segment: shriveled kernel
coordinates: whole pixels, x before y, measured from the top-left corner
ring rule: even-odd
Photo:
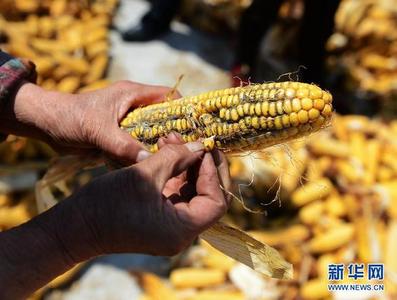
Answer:
[[[250,105],[249,103],[244,103],[243,107],[244,115],[249,115]]]
[[[217,130],[217,125],[218,124],[214,123],[211,125],[211,129],[212,135],[217,135],[218,131]]]
[[[255,112],[257,116],[261,116],[262,114],[261,107],[261,103],[259,102],[255,104]]]
[[[269,105],[269,112],[270,116],[276,116],[277,114],[276,107],[276,103],[274,102],[270,102]]]
[[[154,125],[152,128],[152,134],[153,136],[157,136],[158,132],[158,125]]]
[[[229,96],[227,100],[227,105],[226,103],[227,107],[232,107],[233,105],[233,96]]]
[[[164,130],[165,130],[163,125],[159,125],[158,128],[158,133],[159,135],[163,135],[164,134]]]
[[[221,99],[219,98],[214,98],[212,99],[211,100],[211,111],[215,111],[216,109],[216,103],[217,99]]]
[[[310,109],[308,113],[310,121],[311,120],[313,120],[319,117],[320,115],[320,114],[319,110],[318,110],[314,108]]]
[[[223,119],[225,118],[226,110],[225,108],[221,108],[219,113],[219,117]]]
[[[239,123],[239,128],[243,131],[244,131],[248,128],[247,127],[245,123],[245,120],[244,119],[240,119],[238,125]]]
[[[251,127],[252,119],[250,116],[247,116],[244,118],[245,122],[245,123],[247,127]]]
[[[288,88],[285,92],[285,98],[288,99],[293,99],[295,97],[296,93],[294,89]]]
[[[259,119],[257,116],[253,116],[255,117],[252,117],[251,124],[252,122],[252,127],[256,128],[254,129],[258,129],[260,128]]]
[[[157,144],[154,144],[150,146],[150,150],[148,151],[153,152],[157,152],[158,150],[159,149]]]
[[[285,113],[290,114],[292,112],[292,108],[291,101],[292,100],[286,99],[283,104],[283,109]]]
[[[259,118],[259,122],[262,129],[265,129],[267,125],[267,121],[266,117],[262,116]]]
[[[228,124],[227,123],[223,123],[222,127],[224,128],[222,128],[223,132],[224,135],[228,134]]]
[[[303,109],[308,111],[309,110],[313,107],[313,103],[312,99],[308,98],[303,98],[301,101],[301,105]]]
[[[177,106],[175,112],[175,113],[177,116],[181,115],[181,106]]]
[[[291,82],[285,81],[283,82],[281,82],[281,87],[285,89],[287,89],[289,87],[290,83]]]
[[[266,89],[265,90],[264,89],[262,93],[263,95],[263,99],[267,99],[269,96],[269,91],[270,90]]]
[[[226,97],[222,97],[221,103],[222,107],[226,107],[227,105],[227,101],[228,97],[224,96]]]
[[[244,115],[243,105],[238,105],[237,108],[237,112],[240,117],[243,117]]]
[[[268,101],[264,101],[263,103],[262,101],[261,107],[261,111],[263,116],[267,116],[268,114],[269,107],[269,103]]]
[[[300,88],[296,93],[296,97],[300,98],[304,98],[309,96],[310,92],[309,89],[304,88]]]
[[[249,115],[254,116],[255,114],[255,104],[251,104],[250,106]]]
[[[213,135],[212,130],[210,127],[206,127],[205,130],[205,134],[208,138],[209,137]]]
[[[324,108],[325,102],[323,99],[315,99],[313,103],[313,107],[316,109],[321,111]]]
[[[223,98],[217,98],[215,104],[216,108],[218,109],[222,108],[222,99],[226,97],[226,96],[221,97]]]
[[[223,133],[223,128],[222,124],[218,124],[217,127],[217,134],[220,136],[222,136],[224,132]]]
[[[239,100],[238,95],[234,95],[232,99],[232,104],[233,106],[237,106],[239,104]]]
[[[290,122],[292,126],[298,126],[299,124],[298,114],[296,112],[292,112],[289,116]]]
[[[237,121],[239,119],[239,115],[237,109],[233,108],[231,111],[231,118],[233,121]]]
[[[283,126],[287,128],[288,127],[290,127],[290,120],[289,115],[284,114],[281,118],[282,118],[282,122]]]
[[[276,104],[276,109],[278,114],[280,114],[280,115],[284,113],[283,106],[283,101],[277,101]]]
[[[274,119],[272,118],[268,118],[267,121],[267,128],[271,129],[274,128]]]
[[[276,94],[276,98],[280,100],[284,99],[285,97],[285,91],[284,89],[280,89],[278,90],[277,90]]]
[[[324,109],[323,109],[321,114],[324,116],[331,116],[332,114],[332,109],[330,105],[328,104],[327,103],[324,107]]]
[[[309,118],[308,116],[308,112],[304,110],[302,110],[298,112],[298,117],[299,123],[303,124],[308,122]]]
[[[274,122],[275,128],[278,129],[282,129],[283,127],[281,119],[281,116],[277,116],[276,118],[275,116]]]
[[[215,142],[214,138],[207,138],[203,140],[203,144],[206,150],[208,151],[213,150],[215,146]]]
[[[226,120],[230,120],[231,118],[230,114],[230,110],[226,110],[225,114],[225,118]]]
[[[292,109],[294,112],[298,112],[302,109],[300,100],[296,98],[295,97],[292,101]]]
[[[151,130],[150,128],[146,128],[144,131],[144,138],[147,139],[148,139],[152,138],[151,134]]]
[[[272,89],[271,91],[270,89],[269,95],[269,99],[274,100],[276,95],[277,90],[276,89]]]
[[[166,125],[167,130],[171,131],[172,129],[172,124],[171,120],[167,120],[165,125]]]

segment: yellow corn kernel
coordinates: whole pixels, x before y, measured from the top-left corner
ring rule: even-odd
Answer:
[[[324,253],[328,252],[333,251],[345,245],[350,242],[353,238],[355,230],[354,225],[350,224],[343,224],[333,227],[327,231],[311,239],[309,243],[309,250],[313,253]]]
[[[347,213],[347,207],[345,203],[339,194],[333,194],[328,197],[325,201],[325,211],[330,215],[337,218],[342,217],[344,217]]]
[[[226,280],[226,273],[218,269],[191,268],[182,268],[173,270],[170,275],[170,280],[174,287],[179,288],[200,288],[209,287],[224,283]]]
[[[310,225],[314,224],[320,221],[322,215],[324,210],[324,203],[321,201],[315,201],[313,202],[308,204],[299,210],[299,217],[301,221],[305,224]]]
[[[310,143],[309,144],[309,148],[314,154],[324,156],[328,156],[340,158],[347,158],[350,154],[350,149],[348,145],[337,140],[329,138],[321,138],[319,139],[315,139]]]
[[[302,242],[309,238],[310,234],[309,230],[306,226],[299,224],[295,225],[292,225],[288,228],[271,231],[263,231],[265,230],[257,231],[250,231],[249,234],[256,239],[262,242],[271,246],[278,246],[286,244],[297,244]]]
[[[330,293],[327,288],[329,282],[327,279],[323,278],[319,278],[315,279],[312,279],[304,283],[301,287],[300,292],[300,296],[304,299],[312,300],[319,299],[324,299],[329,297]]]
[[[167,286],[157,275],[149,273],[143,273],[139,275],[139,280],[141,285],[147,296],[151,299],[158,300],[162,299],[167,300],[177,300],[178,298],[174,290]]]
[[[196,293],[191,297],[187,298],[190,300],[222,300],[220,299],[229,300],[242,300],[246,299],[245,295],[241,292],[237,291],[232,291],[212,290],[204,290]]]
[[[304,185],[296,190],[294,192],[291,196],[291,199],[294,205],[298,206],[302,206],[315,200],[323,198],[329,195],[333,189],[333,185],[327,178],[322,178],[316,181],[309,182]]]
[[[391,274],[397,274],[397,255],[396,257],[397,249],[397,220],[393,220],[389,226],[389,227],[387,235],[387,242],[385,254],[385,259],[384,261],[386,267],[387,265],[388,272],[391,272]],[[387,279],[386,283],[388,288],[393,289],[388,291],[396,293],[397,292],[397,288],[395,284],[391,279]]]

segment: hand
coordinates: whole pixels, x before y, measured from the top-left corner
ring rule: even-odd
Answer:
[[[72,196],[26,223],[12,229],[0,233],[0,299],[25,299],[33,292],[77,263],[102,254],[122,252],[147,253],[157,255],[174,255],[190,244],[196,236],[216,222],[226,211],[230,201],[222,191],[220,184],[228,191],[230,180],[227,163],[223,154],[219,152],[204,153],[202,143],[175,144],[180,142],[174,137],[164,140],[160,141],[161,147],[160,151],[145,160],[130,167],[111,172],[93,181]]]
[[[220,182],[214,158],[209,153],[203,154],[203,146],[197,142],[185,145],[166,145],[155,155],[132,167],[117,171],[106,176],[91,184],[86,190],[82,191],[80,206],[85,215],[84,219],[88,220],[93,227],[98,229],[97,236],[102,236],[98,240],[98,245],[99,252],[109,253],[120,252],[133,252],[148,253],[158,255],[174,255],[190,244],[200,233],[211,226],[227,211],[228,201],[220,187]],[[218,164],[223,175],[227,169],[227,163],[221,154],[221,160]]]
[[[104,89],[80,94],[69,94],[46,91],[35,85],[27,82],[20,87],[13,102],[8,107],[9,113],[18,123],[12,128],[8,128],[8,132],[41,139],[53,146],[55,150],[64,153],[92,154],[96,151],[102,151],[111,158],[118,160],[126,164],[130,164],[145,158],[149,155],[140,144],[119,128],[119,123],[130,109],[155,102],[163,101],[168,93],[170,93],[170,88],[165,87],[144,85],[128,81],[120,81]],[[0,120],[0,128],[9,127],[14,123],[9,120]],[[173,96],[180,97],[177,91]]]

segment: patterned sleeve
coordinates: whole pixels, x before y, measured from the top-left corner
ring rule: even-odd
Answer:
[[[0,113],[2,113],[2,109],[7,101],[9,101],[9,98],[13,96],[15,90],[21,83],[24,80],[35,82],[37,74],[36,73],[34,64],[32,62],[21,59],[15,58],[4,52],[0,51]],[[6,137],[0,134],[0,142]]]

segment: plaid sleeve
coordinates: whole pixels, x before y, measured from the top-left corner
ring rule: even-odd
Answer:
[[[36,75],[35,67],[33,63],[29,61],[15,58],[4,52],[0,51],[0,113],[5,104],[14,93],[16,88],[20,85],[23,80],[35,82],[37,73]],[[0,142],[5,138],[0,133],[0,135]]]

